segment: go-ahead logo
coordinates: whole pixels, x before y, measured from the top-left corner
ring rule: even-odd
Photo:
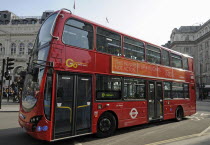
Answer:
[[[136,118],[138,114],[138,112],[136,108],[132,108],[129,114],[130,115],[132,119]]]
[[[66,66],[69,67],[77,68],[79,66],[87,66],[87,63],[77,62],[72,59],[67,59],[66,62]]]

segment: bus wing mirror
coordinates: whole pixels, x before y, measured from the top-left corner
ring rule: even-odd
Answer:
[[[49,67],[54,67],[54,63],[49,61],[41,60],[33,60],[33,64],[38,65],[36,66]]]

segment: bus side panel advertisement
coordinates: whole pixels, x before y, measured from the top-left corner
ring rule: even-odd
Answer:
[[[111,72],[117,74],[121,74],[137,76],[147,77],[165,79],[171,79],[179,81],[184,81],[185,79],[185,71],[177,69],[170,68],[166,67],[158,66],[154,64],[149,64],[144,62],[140,62],[129,60],[122,58],[118,58],[114,56],[112,56],[112,64],[111,68],[112,68]]]

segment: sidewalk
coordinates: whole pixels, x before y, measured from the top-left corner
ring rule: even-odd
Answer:
[[[2,105],[0,111],[1,112],[18,112],[19,110],[19,103],[15,102],[12,102],[11,99],[8,103],[6,99],[3,99],[2,101]]]
[[[210,102],[210,98],[206,98],[208,99],[203,99],[202,101],[198,99],[195,101],[200,102]]]
[[[200,136],[201,135],[194,136],[194,137],[183,140],[181,140],[169,143],[163,144],[166,145],[209,145],[210,143],[210,135],[209,133],[205,133],[207,134],[204,134]]]

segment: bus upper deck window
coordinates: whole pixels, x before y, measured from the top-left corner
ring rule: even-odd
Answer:
[[[64,27],[63,36],[63,43],[69,45],[78,47],[88,49],[92,49],[93,45],[93,27],[91,25],[84,22],[73,19],[69,19],[66,23]]]

